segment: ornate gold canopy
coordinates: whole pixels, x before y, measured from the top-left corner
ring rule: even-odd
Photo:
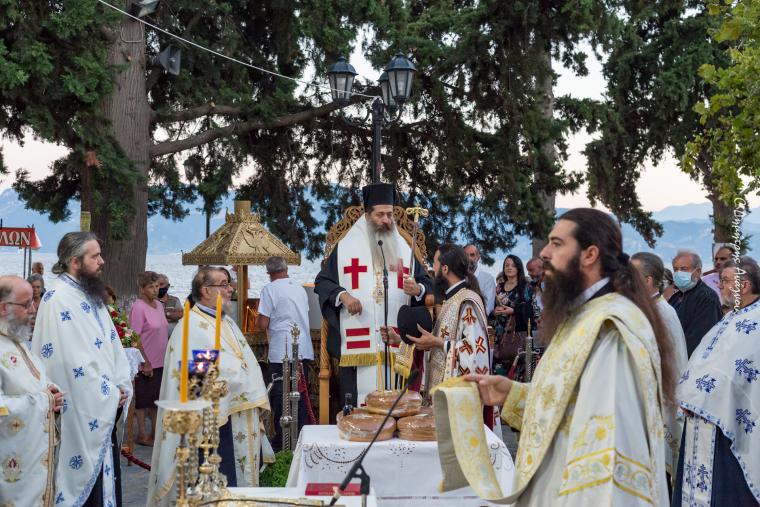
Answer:
[[[258,214],[251,213],[251,206],[250,201],[236,201],[234,214],[227,213],[225,224],[207,238],[189,253],[182,253],[182,265],[263,265],[270,256],[282,256],[288,264],[300,265],[301,261],[300,255],[293,252],[285,244],[266,229],[262,225]]]

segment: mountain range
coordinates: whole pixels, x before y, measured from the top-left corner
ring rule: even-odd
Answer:
[[[707,202],[667,207],[654,213],[654,218],[663,225],[664,233],[653,250],[662,257],[667,266],[678,248],[689,248],[695,250],[701,255],[706,266],[711,266],[712,226],[710,219],[711,205]],[[53,223],[44,215],[25,208],[24,204],[12,188],[0,192],[0,218],[5,227],[17,227],[34,226],[42,243],[41,252],[55,252],[56,246],[62,235],[78,229],[79,203],[73,200],[70,205],[71,219],[57,224]],[[204,239],[205,219],[198,202],[190,206],[191,213],[181,222],[175,222],[160,216],[154,216],[148,219],[149,254],[163,254],[189,251]],[[750,254],[760,251],[760,213],[756,213],[760,208],[754,208],[745,218],[742,225],[742,235],[749,238]],[[651,251],[641,236],[627,224],[622,225],[625,252]],[[521,236],[512,252],[527,261],[531,251],[530,240]],[[224,222],[224,211],[211,219],[212,231]],[[234,207],[232,197],[225,199],[223,208],[231,211]],[[317,206],[314,218],[319,222],[325,220]],[[506,252],[497,252],[494,257],[501,260]]]

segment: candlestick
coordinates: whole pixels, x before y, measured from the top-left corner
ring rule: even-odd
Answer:
[[[184,308],[182,343],[182,350],[180,374],[180,401],[185,404],[188,400],[188,359],[189,352],[188,348],[189,326],[189,322],[190,310],[189,301],[186,300]]]
[[[221,349],[220,337],[221,327],[222,303],[221,293],[217,293],[216,308],[215,334],[215,349],[220,351]]]

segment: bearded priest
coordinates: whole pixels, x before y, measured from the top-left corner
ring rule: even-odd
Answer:
[[[436,294],[443,303],[431,333],[420,325],[406,336],[419,349],[427,352],[424,364],[424,375],[423,390],[428,393],[443,380],[470,374],[490,374],[491,354],[487,333],[487,321],[483,299],[480,293],[477,279],[470,269],[470,261],[463,248],[450,243],[440,245],[435,253],[433,269],[435,274],[434,286]],[[484,410],[484,420],[489,427],[493,428],[493,409],[487,406]],[[387,340],[391,343],[398,343],[401,336],[394,330],[389,328]],[[386,329],[382,327],[382,335],[386,339]],[[401,329],[412,327],[403,323]]]
[[[0,462],[3,468],[4,482],[0,487],[0,505],[31,505],[48,507],[54,505],[55,453],[58,441],[56,417],[62,405],[62,393],[47,377],[44,366],[38,358],[28,350],[27,344],[31,336],[30,322],[35,314],[31,285],[19,277],[13,276],[0,277]]]
[[[52,271],[58,275],[45,294],[38,310],[31,350],[41,358],[50,378],[65,393],[60,421],[61,434],[56,473],[56,504],[76,506],[88,505],[121,506],[121,493],[118,434],[123,426],[122,409],[131,394],[130,366],[104,302],[105,286],[100,277],[104,263],[97,237],[91,232],[72,232],[64,235],[58,246],[58,260]]]
[[[672,342],[640,275],[623,251],[620,227],[605,213],[592,209],[572,209],[561,216],[550,233],[548,245],[540,252],[545,265],[541,337],[551,339],[529,385],[496,376],[471,376],[466,379],[477,381],[481,399],[486,404],[503,405],[502,419],[522,433],[517,451],[515,484],[511,495],[498,501],[523,506],[669,505],[665,468],[664,411],[673,406],[675,369]],[[485,489],[476,480],[475,491]],[[460,463],[468,459],[463,453]]]
[[[393,184],[377,183],[363,187],[364,213],[336,245],[315,280],[315,291],[318,295],[322,315],[329,325],[327,348],[330,355],[339,359],[339,378],[341,402],[351,393],[353,402],[360,405],[368,393],[384,387],[378,379],[378,357],[383,361],[384,353],[379,327],[384,326],[383,267],[388,266],[387,322],[389,326],[396,326],[399,309],[405,304],[424,305],[424,296],[431,291],[430,279],[419,261],[415,262],[414,274],[409,273],[410,247],[397,230],[394,215],[397,193]],[[389,367],[386,376],[390,379],[392,375]]]
[[[220,400],[220,440],[218,452],[222,459],[220,469],[227,479],[228,487],[258,487],[259,459],[262,449],[266,450],[265,461],[273,461],[261,419],[263,411],[270,410],[266,389],[258,362],[240,329],[229,316],[233,289],[228,283],[226,273],[218,268],[206,267],[199,269],[192,281],[191,290],[196,303],[189,313],[189,351],[215,349],[215,327],[217,295],[221,295],[223,305],[220,336],[219,379],[228,382],[228,394]],[[152,456],[148,495],[148,506],[166,506],[173,502],[176,496],[175,478],[176,462],[175,452],[179,442],[179,436],[163,428],[163,409],[159,408],[155,442]],[[178,325],[170,338],[166,353],[160,395],[160,400],[179,400],[179,364],[181,360],[183,326]]]

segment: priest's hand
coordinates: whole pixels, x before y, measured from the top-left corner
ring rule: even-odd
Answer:
[[[514,313],[514,309],[508,306],[497,306],[494,310],[494,314],[499,316],[504,315],[510,315]]]
[[[128,398],[128,393],[123,390],[120,387],[119,392],[120,390],[119,407],[123,407],[125,403]]]
[[[344,306],[351,315],[361,314],[362,310],[362,305],[360,301],[346,292],[340,295],[340,299]]]
[[[496,375],[489,375],[469,374],[464,376],[465,380],[477,383],[481,400],[484,405],[495,406],[502,406],[504,403],[511,388],[513,381],[504,376]]]
[[[49,392],[53,395],[54,401],[54,407],[53,409],[55,413],[60,412],[63,405],[63,397],[64,393],[54,384],[50,384],[47,386]]]
[[[153,375],[153,367],[150,361],[146,359],[143,364],[142,367],[142,374],[147,377],[152,377]]]
[[[381,326],[380,331],[383,342],[391,345],[395,345],[400,344],[401,340],[400,336],[393,328],[389,327]]]
[[[408,275],[404,275],[403,286],[403,292],[407,295],[416,297],[420,294],[422,290],[420,284],[418,284],[412,276]]]
[[[444,348],[444,342],[442,338],[434,335],[423,328],[418,324],[417,327],[421,334],[419,338],[410,335],[406,335],[408,339],[415,343],[417,348],[424,351],[430,350],[436,348]]]

